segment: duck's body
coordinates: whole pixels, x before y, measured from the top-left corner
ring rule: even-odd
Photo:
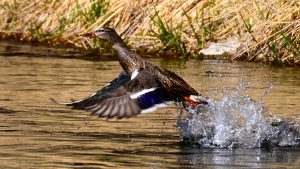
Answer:
[[[85,34],[82,36],[93,38],[103,39],[111,43],[113,48],[116,50],[120,64],[124,70],[120,75],[120,76],[111,82],[105,87],[85,99],[69,103],[65,103],[66,105],[71,106],[75,109],[82,109],[87,110],[101,117],[106,117],[110,118],[115,117],[120,118],[127,117],[127,118],[138,114],[155,110],[157,107],[161,107],[174,102],[179,102],[186,101],[193,106],[199,103],[206,103],[200,93],[198,92],[188,84],[179,76],[172,72],[154,65],[146,61],[136,54],[132,52],[115,31],[115,30],[108,28],[102,28],[91,33]]]
[[[146,61],[135,53],[132,52],[119,36],[115,31],[115,30],[107,28],[103,28],[96,31],[95,30],[95,34],[100,33],[100,37],[98,38],[101,38],[101,31],[103,31],[108,34],[110,34],[110,38],[104,37],[103,38],[104,39],[110,42],[117,53],[118,55],[118,59],[122,67],[127,74],[130,75],[135,71],[145,70],[152,75],[157,77],[158,79],[165,88],[172,94],[172,93],[181,94],[184,96],[195,95],[199,95],[200,93],[198,92],[188,84],[180,77],[174,73],[166,69],[161,68],[150,63]],[[90,36],[90,34],[87,35]]]

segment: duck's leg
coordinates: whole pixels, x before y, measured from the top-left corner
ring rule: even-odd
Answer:
[[[188,96],[184,96],[185,101],[187,101],[191,106],[195,107],[197,105],[195,101],[194,101]]]
[[[177,112],[179,112],[178,117],[179,118],[183,117],[182,116],[183,111],[184,113],[185,107],[183,103],[184,102],[178,102],[177,105],[178,103],[177,108]]]
[[[183,102],[176,102],[177,109],[178,115],[177,120],[176,127],[180,127],[183,120],[182,121],[184,111],[186,110],[186,107]]]
[[[200,104],[204,104],[202,105],[208,104],[207,100],[208,99],[204,97],[199,95],[200,96],[193,95],[189,95],[191,96],[185,96],[183,97],[185,101],[186,101],[193,107],[195,107]]]

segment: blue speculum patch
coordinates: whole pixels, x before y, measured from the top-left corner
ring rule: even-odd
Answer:
[[[167,91],[161,88],[159,88],[155,90],[144,94],[139,97],[138,99],[141,109],[147,109],[152,107],[156,105],[156,104],[160,104],[165,102],[173,100],[171,98],[171,97]]]

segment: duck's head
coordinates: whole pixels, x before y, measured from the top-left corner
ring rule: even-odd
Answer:
[[[96,38],[98,39],[102,39],[107,41],[113,44],[114,43],[116,43],[121,40],[120,36],[118,35],[114,29],[108,28],[102,28],[98,29],[94,31],[89,33],[81,34],[81,36],[82,36],[94,39]]]

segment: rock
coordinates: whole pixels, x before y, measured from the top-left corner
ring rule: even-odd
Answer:
[[[208,58],[213,59],[211,58],[218,59],[230,59],[230,56],[234,55],[242,46],[242,43],[237,40],[229,39],[222,42],[214,43],[211,44],[208,48],[200,50],[199,54],[205,58]]]

